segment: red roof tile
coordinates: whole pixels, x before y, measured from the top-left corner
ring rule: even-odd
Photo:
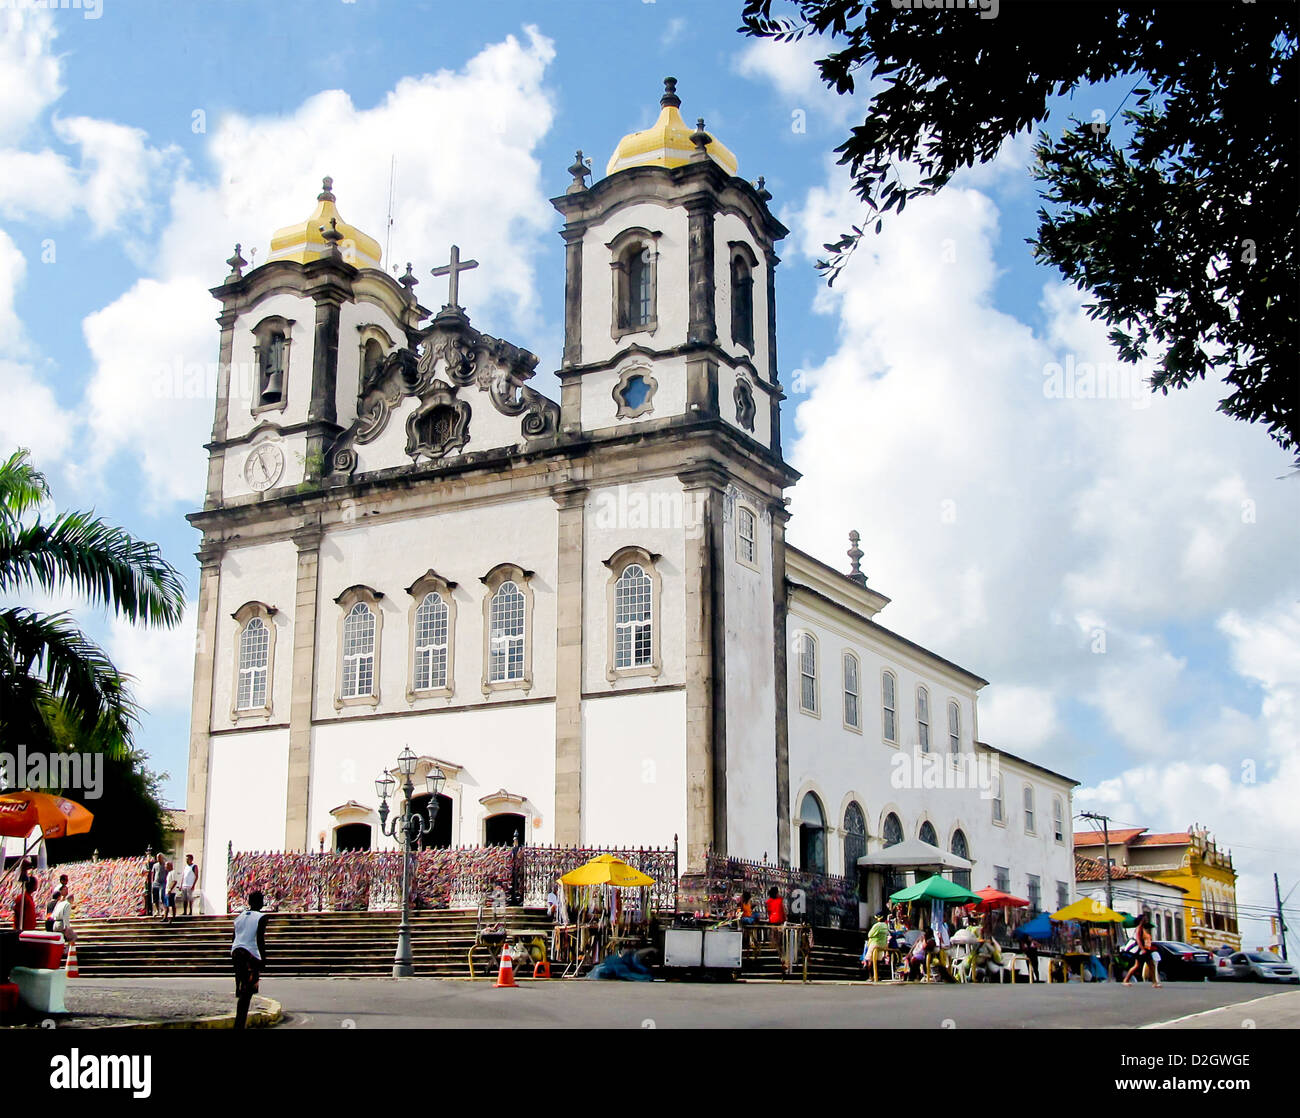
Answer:
[[[1132,841],[1144,832],[1145,828],[1112,829],[1109,836],[1111,845],[1124,845]],[[1073,838],[1075,847],[1092,846],[1103,846],[1105,841],[1101,831],[1088,831],[1084,832],[1075,832]]]
[[[1188,832],[1179,832],[1175,833],[1143,834],[1131,840],[1133,845],[1170,845],[1189,844],[1191,840]]]

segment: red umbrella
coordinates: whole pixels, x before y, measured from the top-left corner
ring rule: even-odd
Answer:
[[[980,911],[988,911],[998,908],[1017,908],[1029,906],[1029,900],[1013,896],[995,888],[988,887],[975,892],[983,899],[976,907]]]

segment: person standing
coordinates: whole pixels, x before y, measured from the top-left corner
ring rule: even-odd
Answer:
[[[771,935],[772,946],[779,949],[779,928],[785,921],[785,905],[777,886],[773,885],[769,888],[765,905],[768,924],[772,930]]]
[[[260,973],[265,966],[266,952],[264,939],[266,914],[262,912],[263,895],[260,890],[249,893],[247,908],[235,918],[231,955],[235,978],[237,1003],[234,1029],[246,1029],[246,1019],[252,996],[258,992]]]
[[[169,861],[164,864],[166,869],[164,902],[165,908],[164,922],[174,922],[176,911],[176,900],[180,882],[180,876],[173,863]]]
[[[28,874],[21,879],[20,889],[14,901],[13,925],[16,932],[32,931],[37,930],[37,914],[35,900],[37,881],[36,876]]]
[[[186,862],[181,871],[180,893],[185,916],[191,916],[194,895],[197,888],[199,873],[198,868],[194,863],[193,854],[186,854]]]
[[[69,880],[67,873],[59,876],[59,883],[53,891],[46,905],[46,913],[45,928],[46,932],[53,931],[53,912],[59,901],[61,891],[67,889]]]
[[[65,888],[60,891],[59,900],[52,913],[52,931],[59,933],[63,936],[65,944],[71,944],[76,942],[76,934],[72,926],[72,908],[73,894],[69,889]]]
[[[1145,969],[1149,964],[1154,988],[1161,988],[1154,952],[1154,941],[1149,925],[1149,914],[1144,911],[1139,918],[1134,930],[1134,936],[1137,946],[1135,961],[1123,979],[1123,985],[1132,985],[1131,980],[1134,973],[1139,973],[1139,981],[1143,980]]]
[[[890,931],[885,911],[878,914],[867,935],[867,950],[863,960],[863,967],[870,963],[872,970],[872,982],[878,982],[879,961],[887,956]]]
[[[151,867],[152,873],[151,880],[151,898],[155,916],[165,919],[166,915],[165,903],[164,903],[167,867],[163,853],[159,852]]]

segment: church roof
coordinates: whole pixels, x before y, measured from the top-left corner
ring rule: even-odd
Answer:
[[[692,138],[696,131],[686,124],[679,111],[681,102],[676,93],[676,78],[664,78],[665,91],[660,100],[661,112],[656,122],[650,128],[623,136],[607,164],[606,175],[637,166],[654,166],[672,168],[685,165],[695,153],[696,146]],[[730,175],[737,174],[738,162],[733,153],[718,140],[710,138],[705,148],[707,155]]]
[[[318,206],[305,221],[279,229],[273,236],[268,261],[286,260],[306,264],[329,253],[330,245],[324,234],[328,231],[336,231],[339,250],[346,261],[359,268],[380,268],[381,249],[378,241],[343,220],[337,209],[332,188],[333,180],[327,176],[322,182],[322,191],[317,197]]]

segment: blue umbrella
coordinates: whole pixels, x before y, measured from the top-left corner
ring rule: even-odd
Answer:
[[[1038,940],[1047,940],[1051,938],[1052,931],[1050,919],[1046,913],[1042,913],[1016,929],[1016,934],[1022,934]]]

